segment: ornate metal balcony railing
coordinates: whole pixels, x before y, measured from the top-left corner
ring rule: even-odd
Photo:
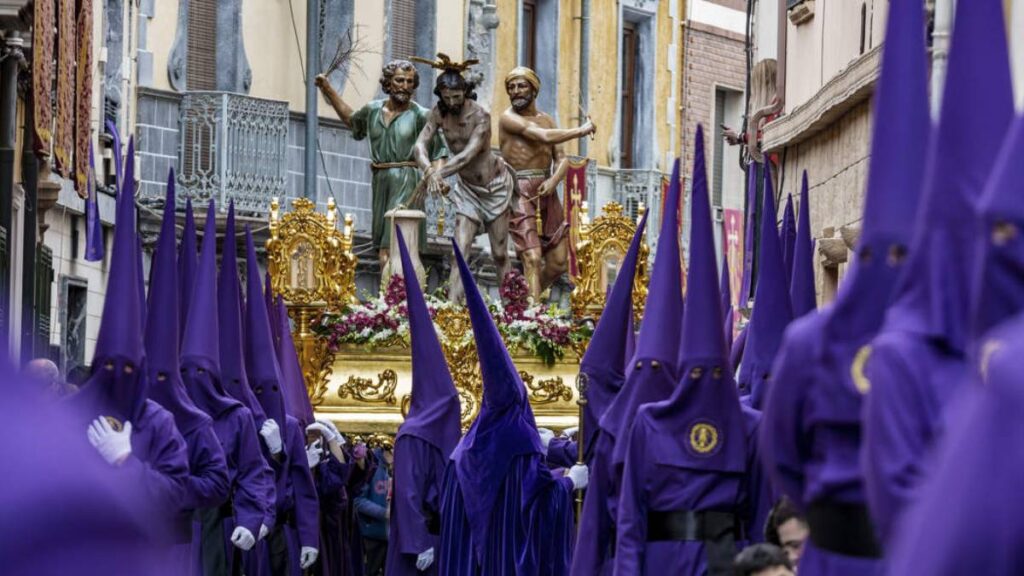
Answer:
[[[636,169],[624,169],[616,172],[613,195],[613,200],[621,204],[624,208],[624,214],[635,221],[638,217],[641,203],[649,213],[646,230],[648,242],[653,248],[656,243],[661,217],[662,191],[663,182],[666,176],[658,170]]]
[[[223,92],[189,92],[183,96],[180,106],[180,168],[177,181],[184,189],[185,194],[196,200],[216,199],[223,207],[232,199],[238,211],[255,214],[266,214],[271,197],[284,197],[286,193],[288,120],[288,103]]]

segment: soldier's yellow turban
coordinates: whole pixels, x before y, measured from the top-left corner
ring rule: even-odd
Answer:
[[[540,92],[541,83],[539,78],[533,70],[524,66],[519,66],[509,71],[505,78],[505,85],[508,86],[509,82],[515,79],[524,79],[533,87],[536,92]]]

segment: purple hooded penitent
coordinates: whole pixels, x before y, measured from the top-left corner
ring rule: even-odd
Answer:
[[[409,411],[396,436],[387,569],[388,576],[418,576],[424,573],[416,569],[417,555],[430,548],[439,546],[441,504],[440,498],[446,464],[460,438],[460,402],[418,280],[415,274],[405,274],[407,310],[412,356],[412,387]],[[402,232],[396,230],[403,272],[414,270]],[[436,574],[435,564],[429,574]]]
[[[647,301],[634,355],[626,369],[626,379],[618,395],[602,416],[600,423],[603,435],[616,444],[612,451],[612,464],[618,469],[624,461],[625,446],[616,443],[618,439],[625,439],[637,410],[642,404],[666,399],[674,390],[677,383],[676,364],[680,354],[680,324],[683,318],[683,305],[678,210],[681,194],[680,164],[677,158],[674,166],[659,237],[656,258],[651,275]]]
[[[84,259],[88,261],[101,261],[104,257],[105,252],[104,237],[97,196],[94,154],[92,146],[90,142],[89,155],[88,196],[85,201],[86,243]]]
[[[219,506],[228,498],[230,486],[227,465],[222,447],[213,429],[211,418],[194,404],[185,391],[179,362],[177,293],[178,289],[175,241],[174,182],[172,169],[169,174],[165,206],[159,238],[153,260],[150,287],[148,315],[145,332],[145,343],[151,399],[170,411],[178,429],[187,444],[189,471],[186,481],[184,498],[180,503],[174,534],[177,545],[171,561],[187,574],[192,563],[192,517],[195,510]]]
[[[262,427],[263,423],[267,418],[263,408],[250,387],[244,350],[245,344],[242,315],[241,292],[237,261],[237,241],[233,201],[228,212],[222,251],[222,261],[217,287],[220,334],[219,344],[220,348],[221,379],[225,389],[230,396],[243,403],[251,412],[258,428]]]
[[[606,473],[612,445],[600,436],[599,419],[618,393],[625,380],[626,365],[636,350],[631,345],[633,326],[632,293],[638,256],[645,237],[647,217],[646,212],[636,231],[589,344],[580,364],[581,377],[585,377],[587,403],[584,409],[584,438],[585,460],[590,467],[590,482],[587,489],[571,571],[575,575],[601,574],[611,553],[611,537],[614,527],[608,508],[608,493],[613,487],[613,482]]]
[[[783,252],[783,261],[786,272],[787,284],[793,272],[794,257],[797,238],[797,227],[792,195],[788,193],[784,209],[782,225],[779,234]]]
[[[137,289],[137,238],[134,219],[134,185],[133,162],[129,162],[124,184],[117,198],[117,214],[110,269],[101,323],[92,364],[93,373],[80,392],[68,401],[87,418],[110,417],[122,423],[131,422],[133,427],[131,438],[132,453],[121,466],[122,471],[145,486],[159,521],[171,518],[181,501],[188,469],[185,443],[175,427],[172,415],[149,399],[149,380],[147,376],[142,331],[142,306]],[[135,144],[130,140],[128,147],[128,157],[133,158]],[[82,423],[83,436],[87,423]]]
[[[741,395],[750,396],[749,403],[755,409],[762,409],[771,379],[771,368],[782,341],[785,330],[792,318],[792,312],[785,267],[774,223],[775,206],[770,167],[766,165],[757,279],[753,309],[738,380]]]
[[[186,200],[185,213],[185,222],[178,254],[179,309],[179,314],[181,335],[183,339],[192,298],[194,287],[198,262],[197,255],[197,243],[195,223],[191,199]]]
[[[641,407],[628,437],[619,441],[628,445],[617,515],[617,541],[614,574],[673,574],[728,573],[745,527],[757,528],[747,512],[756,508],[747,492],[753,433],[757,424],[756,412],[744,413],[728,363],[728,352],[723,331],[720,292],[704,158],[703,129],[697,126],[691,212],[691,234],[687,289],[687,308],[682,327],[681,383],[668,399]],[[690,540],[654,537],[661,529],[657,514],[690,513],[700,518],[708,512],[722,517],[722,526],[699,538]]]
[[[884,547],[906,504],[913,499],[926,473],[927,457],[943,429],[947,402],[968,378],[970,345],[970,275],[975,268],[978,222],[973,215],[985,183],[996,160],[1003,136],[1012,124],[1013,106],[1009,61],[1002,4],[997,0],[977,0],[957,4],[941,118],[934,134],[928,157],[922,203],[908,260],[897,287],[897,300],[888,312],[883,329],[873,342],[865,369],[870,388],[864,415],[863,459],[868,501]]]
[[[282,297],[278,295],[274,307],[276,311],[274,318],[278,325],[278,333],[282,335],[278,347],[279,362],[285,382],[285,393],[289,414],[296,418],[302,424],[303,428],[314,422],[314,412],[307,391],[302,370],[289,325],[287,311]]]
[[[799,318],[816,309],[816,294],[814,276],[813,251],[813,241],[810,226],[810,210],[807,171],[803,171],[799,209],[799,221],[796,230],[795,246],[791,266],[790,294],[794,318]]]
[[[284,461],[274,465],[277,473],[277,513],[279,518],[293,516],[295,522],[274,527],[269,537],[272,543],[277,538],[285,538],[289,544],[281,553],[286,555],[293,574],[300,574],[298,557],[299,545],[319,549],[319,504],[316,490],[306,457],[305,433],[296,418],[289,416],[283,390],[286,385],[276,356],[267,308],[262,300],[263,293],[252,233],[246,228],[247,273],[246,292],[249,304],[245,307],[245,362],[249,385],[268,419],[278,423],[283,444]],[[277,547],[271,544],[271,556],[276,556]],[[278,560],[270,559],[271,565],[277,564]]]
[[[862,229],[854,263],[834,302],[820,312],[800,319],[790,328],[772,373],[777,377],[765,408],[761,455],[778,489],[805,510],[815,509],[811,525],[814,541],[808,544],[801,559],[801,573],[851,575],[880,573],[879,548],[867,510],[860,459],[862,401],[867,390],[861,375],[870,348],[866,347],[881,325],[892,298],[911,233],[906,225],[915,215],[920,194],[930,127],[927,97],[927,65],[922,4],[917,0],[896,0],[891,3],[879,85],[875,98],[874,132]],[[841,513],[850,532],[839,539],[827,521]]]
[[[571,480],[554,478],[542,461],[542,448],[525,388],[457,245],[453,242],[480,361],[483,384],[483,400],[479,415],[456,448],[445,476],[442,500],[441,535],[437,572],[449,576],[469,576],[475,574],[539,574],[542,564],[551,574],[561,574],[568,569],[572,549]]]

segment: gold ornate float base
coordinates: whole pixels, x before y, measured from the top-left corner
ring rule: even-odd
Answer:
[[[409,348],[402,347],[370,350],[348,344],[337,352],[321,403],[315,407],[316,416],[330,418],[341,431],[350,434],[394,434],[402,422],[411,389],[411,360]],[[574,385],[579,367],[577,358],[568,358],[550,367],[533,354],[513,354],[513,359],[524,380],[538,425],[558,430],[578,424],[578,409]],[[462,399],[464,427],[478,412],[478,395],[471,384],[466,387],[458,384]]]

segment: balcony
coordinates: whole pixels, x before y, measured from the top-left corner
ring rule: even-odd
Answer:
[[[258,216],[266,214],[271,197],[286,197],[287,147],[289,112],[287,103],[230,93],[197,91],[186,93],[182,98],[179,110],[180,133],[178,185],[183,189],[182,202],[186,195],[199,204],[214,198],[223,207],[233,200],[237,211]]]
[[[612,199],[623,206],[625,215],[636,221],[639,216],[641,203],[649,213],[646,230],[646,234],[649,245],[653,248],[656,244],[661,217],[662,189],[666,175],[655,169],[622,169],[615,173]]]

